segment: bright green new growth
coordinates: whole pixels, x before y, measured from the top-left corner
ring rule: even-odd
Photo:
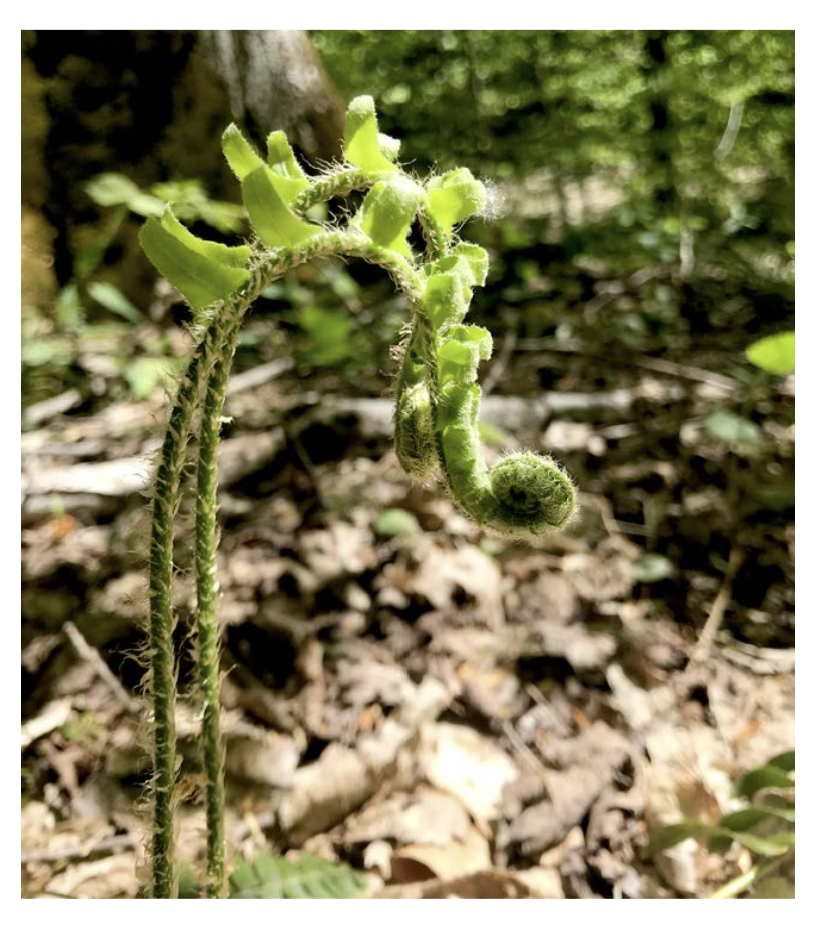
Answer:
[[[193,235],[178,221],[168,206],[160,220],[153,217],[147,219],[140,236],[142,246],[158,270],[184,294],[193,309],[201,309],[211,305],[213,301],[225,298],[248,280],[248,273],[245,269],[251,250],[246,246],[230,247],[202,240]]]
[[[276,278],[317,256],[358,257],[385,269],[404,293],[411,309],[411,331],[398,374],[394,417],[396,454],[405,470],[422,480],[437,472],[457,504],[480,525],[509,537],[533,537],[564,526],[575,510],[575,490],[569,478],[552,459],[528,452],[507,455],[489,471],[482,454],[478,428],[480,393],[477,378],[479,364],[491,357],[492,338],[485,328],[463,324],[475,286],[484,286],[489,261],[484,248],[456,239],[456,227],[486,206],[486,190],[466,169],[455,170],[424,183],[406,175],[397,164],[398,143],[379,133],[373,100],[362,96],[349,105],[345,134],[346,165],[317,177],[306,177],[282,131],[269,134],[267,164],[232,125],[223,134],[223,151],[242,187],[244,204],[258,241],[233,248],[196,239],[167,209],[160,221],[151,217],[141,231],[141,245],[157,269],[184,295],[194,309],[207,310],[208,325],[181,384],[161,453],[155,487],[150,564],[150,644],[154,714],[154,775],[153,892],[165,898],[173,894],[172,797],[175,773],[174,724],[175,682],[171,603],[173,524],[179,501],[179,484],[195,412],[199,407],[195,563],[197,584],[198,666],[204,711],[202,734],[207,803],[208,894],[222,897],[226,886],[223,814],[222,752],[220,742],[215,563],[217,452],[224,398],[239,328],[254,299]],[[355,190],[368,190],[360,208],[344,227],[325,227],[303,217],[312,206]],[[417,257],[409,238],[417,221],[423,235],[426,254]]]

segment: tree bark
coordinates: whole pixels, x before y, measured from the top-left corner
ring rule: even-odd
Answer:
[[[344,106],[342,98],[323,68],[306,32],[302,30],[218,30],[204,34],[207,50],[227,85],[233,117],[244,126],[250,135],[263,138],[272,130],[283,128],[294,146],[310,159],[327,159],[339,156],[344,123]]]

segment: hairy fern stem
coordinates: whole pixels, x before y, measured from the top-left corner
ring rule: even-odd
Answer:
[[[176,694],[175,650],[173,640],[172,588],[174,523],[179,501],[180,478],[185,460],[191,421],[198,404],[201,385],[205,382],[217,334],[211,326],[189,363],[170,416],[159,458],[154,484],[149,562],[149,649],[151,670],[148,684],[152,696],[153,766],[152,797],[154,822],[152,838],[153,892],[155,898],[170,898],[174,889],[173,852],[173,806],[176,765],[175,712]]]
[[[174,710],[176,698],[176,677],[171,599],[173,560],[174,519],[180,500],[180,475],[185,462],[189,433],[203,383],[205,388],[199,432],[195,540],[195,558],[197,593],[198,674],[203,704],[203,756],[206,781],[207,853],[208,893],[219,898],[225,890],[225,854],[222,749],[219,722],[219,653],[216,611],[216,537],[217,452],[225,393],[240,325],[257,295],[289,270],[318,256],[357,257],[384,268],[411,302],[419,298],[420,285],[414,270],[406,259],[374,244],[355,231],[328,231],[297,249],[283,249],[261,255],[245,287],[216,312],[195,352],[180,387],[164,439],[155,481],[149,577],[150,593],[150,646],[152,670],[154,759],[153,788],[154,827],[152,852],[154,897],[172,897],[174,878],[172,857],[175,772]]]
[[[216,498],[218,475],[217,456],[227,381],[236,345],[237,335],[246,304],[239,298],[231,298],[217,317],[216,357],[206,386],[199,432],[195,541],[197,605],[198,664],[199,684],[203,702],[202,731],[203,761],[206,784],[207,856],[207,896],[223,897],[226,888],[225,859],[223,756],[221,746],[220,720],[219,638],[216,611],[217,585],[215,560],[217,539]]]

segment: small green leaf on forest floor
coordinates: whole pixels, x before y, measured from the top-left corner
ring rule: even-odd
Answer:
[[[767,836],[760,836],[746,832],[732,833],[732,838],[753,853],[770,858],[783,855],[791,848],[795,846],[795,835],[790,832],[784,831]]]
[[[756,445],[762,441],[762,432],[757,424],[726,409],[716,409],[708,414],[704,420],[704,428],[711,437],[732,444],[741,444]]]
[[[152,396],[158,388],[166,383],[170,377],[177,369],[176,359],[164,358],[140,357],[128,364],[125,370],[125,377],[132,393],[137,399],[146,399]]]
[[[777,819],[791,823],[795,823],[795,807],[776,807],[765,805],[755,805],[738,811],[732,812],[720,819],[720,826],[732,831],[740,831],[749,830],[758,824],[766,820]]]
[[[791,772],[795,770],[795,750],[789,750],[781,753],[770,759],[766,765],[778,768],[787,772]]]
[[[652,833],[648,849],[650,855],[658,854],[690,838],[701,840],[715,831],[714,827],[696,819],[685,819],[679,822],[659,828]]]
[[[55,318],[60,328],[69,331],[77,331],[84,320],[84,310],[76,282],[71,282],[61,289],[56,298],[55,307]]]
[[[144,192],[129,178],[119,173],[109,172],[97,175],[85,184],[85,189],[89,197],[99,206],[108,207],[124,205],[132,212],[145,217],[161,215],[165,206],[165,202],[155,196]]]
[[[143,321],[143,315],[133,303],[116,287],[109,283],[101,281],[94,281],[88,284],[88,294],[97,302],[110,311],[132,323],[139,323]]]
[[[654,553],[645,553],[636,563],[634,568],[636,580],[643,583],[655,583],[668,578],[673,574],[673,565],[669,559],[662,555]]]
[[[401,508],[393,508],[382,511],[375,523],[374,529],[377,534],[384,537],[406,536],[414,534],[419,530],[419,523],[413,514]]]
[[[793,373],[795,369],[795,332],[785,332],[764,338],[749,346],[746,350],[746,354],[751,363],[768,372],[779,375],[787,375]]]
[[[767,788],[775,788],[782,789],[795,787],[795,780],[788,775],[788,771],[775,765],[769,763],[759,768],[748,772],[740,779],[735,793],[741,797],[750,797],[760,790]]]

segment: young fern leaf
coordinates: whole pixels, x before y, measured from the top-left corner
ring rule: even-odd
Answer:
[[[152,263],[187,300],[193,309],[203,309],[228,296],[246,282],[249,275],[245,268],[250,254],[248,246],[229,247],[200,239],[193,235],[178,221],[168,206],[160,220],[153,217],[148,218],[139,235],[140,244]]]
[[[287,206],[291,206],[299,195],[308,185],[308,180],[301,167],[298,163],[285,133],[281,131],[275,131],[270,134],[267,140],[268,162],[270,170],[275,176],[274,184],[280,196]]]
[[[363,96],[355,99],[349,104],[345,126],[345,157],[348,162],[368,172],[399,172],[398,167],[393,162],[400,146],[395,140],[379,133],[374,102],[372,96]]]
[[[448,234],[453,226],[484,210],[487,204],[487,194],[484,185],[475,179],[466,167],[442,175],[430,181],[427,185],[430,211]]]
[[[407,238],[418,211],[423,194],[419,186],[406,177],[398,177],[391,180],[382,180],[375,184],[367,194],[354,222],[374,243],[386,249],[394,251],[410,259],[413,257]]]
[[[253,171],[264,164],[262,159],[242,134],[235,124],[230,124],[222,136],[222,148],[227,161],[231,169],[237,178],[241,182]]]
[[[235,899],[346,899],[360,897],[366,886],[366,875],[344,864],[337,864],[303,853],[294,862],[282,857],[274,857],[261,849],[255,855],[252,864],[240,858],[230,879],[230,898]]]
[[[243,178],[242,185],[244,202],[252,226],[263,244],[269,248],[291,248],[303,243],[321,232],[322,228],[300,218],[290,209],[279,189],[281,186],[285,195],[291,191],[285,185],[290,183],[288,178],[281,177],[263,164]]]

